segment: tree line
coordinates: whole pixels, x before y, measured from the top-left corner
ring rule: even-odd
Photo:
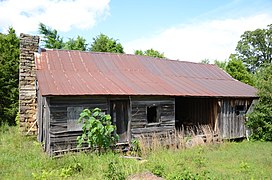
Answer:
[[[113,39],[102,33],[97,36],[93,38],[93,43],[92,43],[89,48],[87,41],[84,37],[80,36],[77,36],[77,38],[69,38],[68,41],[64,42],[62,37],[59,36],[57,30],[48,27],[42,23],[40,23],[39,27],[39,31],[43,38],[42,40],[44,44],[43,45],[45,48],[56,49],[79,50],[84,51],[102,52],[121,53],[125,53],[124,50],[123,46],[119,43],[117,39]],[[155,57],[160,58],[165,58],[164,53],[160,53],[160,52],[151,48],[144,51],[142,50],[136,50],[135,49],[134,54],[139,55],[143,55]]]
[[[244,32],[238,42],[234,54],[231,54],[228,60],[222,61],[215,60],[215,64],[230,74],[234,78],[247,84],[254,86],[258,89],[259,103],[257,104],[253,113],[249,115],[249,120],[247,124],[253,131],[252,138],[272,141],[272,59],[272,24],[267,26],[267,28]],[[19,40],[13,28],[10,27],[7,34],[0,34],[0,119],[0,125],[7,122],[10,126],[15,124],[15,118],[18,111],[18,96],[19,62]],[[46,48],[101,52],[124,53],[124,49],[120,42],[116,39],[111,38],[102,33],[93,38],[93,42],[89,45],[84,37],[78,36],[75,38],[70,38],[65,42],[55,29],[52,29],[41,23],[40,22],[39,29],[42,39],[42,46]],[[134,54],[139,55],[150,56],[158,58],[165,58],[164,54],[151,48],[146,50],[135,50]],[[201,63],[209,63],[209,59],[205,59]]]

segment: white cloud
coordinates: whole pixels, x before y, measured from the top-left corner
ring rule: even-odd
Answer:
[[[208,59],[212,60],[217,59],[222,61],[228,58],[230,54],[234,52],[236,46],[238,41],[240,40],[240,36],[247,30],[254,30],[258,28],[266,28],[268,24],[271,24],[272,15],[264,14],[261,14],[253,16],[247,17],[242,17],[234,19],[212,20],[196,23],[187,24],[167,29],[160,33],[156,34],[151,37],[141,38],[130,42],[124,43],[125,51],[128,53],[133,53],[137,49],[141,49],[143,50],[151,48],[158,50],[164,53],[168,58],[173,59],[177,59],[187,61],[199,62],[204,59]]]
[[[23,32],[24,33],[34,32],[38,30],[38,24],[41,22],[57,30],[66,32],[74,28],[82,29],[89,28],[93,27],[98,19],[107,16],[109,13],[109,0],[44,0],[5,0],[0,2],[0,31],[6,31],[10,25],[15,29],[17,33]]]

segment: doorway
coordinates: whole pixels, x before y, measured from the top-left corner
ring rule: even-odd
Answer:
[[[112,100],[114,101],[110,101],[110,113],[112,120],[113,124],[116,125],[116,133],[117,133],[119,137],[119,141],[117,142],[121,143],[128,142],[129,138],[128,140],[128,101],[124,100]]]

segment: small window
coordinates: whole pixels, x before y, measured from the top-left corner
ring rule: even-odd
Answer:
[[[147,119],[148,123],[155,123],[159,121],[158,115],[157,112],[157,106],[149,106],[151,107],[147,107]]]
[[[236,105],[235,108],[235,114],[237,115],[241,115],[245,114],[245,106],[243,105]]]

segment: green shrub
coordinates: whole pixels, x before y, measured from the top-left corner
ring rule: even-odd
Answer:
[[[116,160],[112,160],[108,165],[108,169],[104,172],[105,179],[114,180],[125,180],[125,174],[122,167],[119,163],[120,162]]]
[[[251,138],[257,140],[268,141],[272,141],[272,64],[262,70],[258,75],[257,87],[258,87],[259,102],[258,103],[255,107],[253,112],[249,115],[249,120],[247,123],[248,127],[252,130]]]
[[[92,109],[94,110],[84,109],[83,111],[80,115],[80,117],[78,121],[83,124],[82,131],[83,129],[83,131],[82,135],[77,138],[78,143],[78,147],[81,147],[83,143],[87,142],[90,147],[94,148],[98,148],[99,152],[100,153],[102,149],[105,150],[109,149],[111,145],[117,141],[118,139],[118,135],[114,133],[116,126],[112,125],[111,122],[111,116],[102,112],[99,108]]]
[[[140,145],[139,140],[135,139],[134,138],[131,142],[132,145],[130,151],[131,149],[131,155],[137,156],[141,156],[142,155]]]

